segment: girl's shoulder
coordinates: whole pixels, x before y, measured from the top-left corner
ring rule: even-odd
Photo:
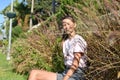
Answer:
[[[75,37],[75,40],[84,40],[83,37],[77,34]]]
[[[86,46],[87,44],[87,43],[83,37],[79,35],[76,35],[74,39],[76,43],[77,42],[80,42],[81,44],[81,42],[85,44]]]

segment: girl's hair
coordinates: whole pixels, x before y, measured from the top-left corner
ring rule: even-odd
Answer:
[[[68,16],[64,16],[62,19],[63,22],[64,19],[68,19],[71,20],[74,24],[76,22],[74,18],[72,16],[66,15]]]
[[[62,39],[64,42],[67,38],[68,39],[69,36],[67,36],[69,35],[64,32],[62,35]]]

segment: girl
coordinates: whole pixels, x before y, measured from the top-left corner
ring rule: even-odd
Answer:
[[[85,55],[87,48],[87,44],[86,42],[80,35],[76,34],[75,30],[76,26],[75,20],[74,20],[72,16],[67,16],[63,18],[62,21],[63,28],[65,33],[63,34],[67,35],[67,37],[63,37],[63,46],[62,44],[63,48],[64,62],[66,68],[65,69],[63,72],[64,73],[57,73],[49,72],[41,70],[32,70],[31,72],[28,80],[85,80],[84,75],[84,68],[87,67],[86,62],[87,61],[86,54]]]

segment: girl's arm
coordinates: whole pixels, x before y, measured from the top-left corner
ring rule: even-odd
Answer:
[[[78,69],[80,59],[83,54],[84,53],[76,52],[75,51],[74,56],[73,62],[70,68],[64,77],[63,80],[67,80],[71,77],[69,76],[72,76],[75,70],[77,70],[77,67]]]

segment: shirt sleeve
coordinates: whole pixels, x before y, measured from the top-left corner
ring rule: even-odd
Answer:
[[[86,52],[87,44],[85,40],[84,39],[80,40],[82,39],[77,39],[74,44],[74,47],[73,52],[80,52],[85,53]]]

